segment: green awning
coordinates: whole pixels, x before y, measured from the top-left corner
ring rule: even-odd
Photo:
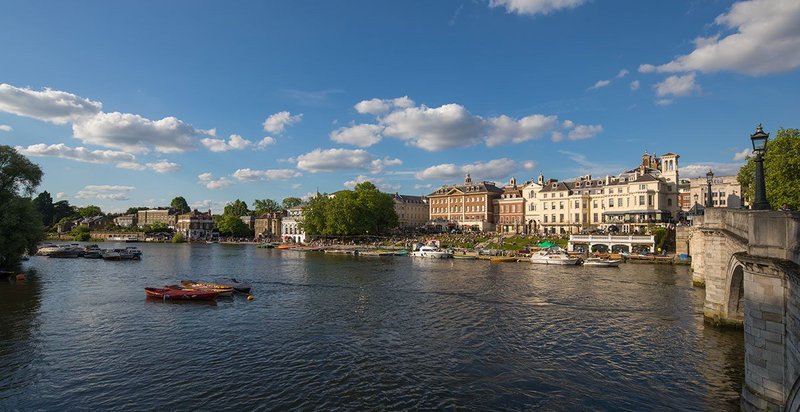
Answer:
[[[536,246],[543,248],[548,248],[556,246],[556,244],[549,242],[543,242],[539,244]]]

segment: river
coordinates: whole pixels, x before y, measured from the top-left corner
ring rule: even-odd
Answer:
[[[738,410],[743,374],[743,332],[720,329],[703,324],[703,289],[693,288],[687,266],[628,264],[618,268],[559,267],[482,261],[433,260],[405,257],[358,257],[259,249],[251,245],[140,244],[144,260],[124,262],[33,257],[25,266],[29,273],[27,282],[0,282],[0,410],[255,410],[318,409],[375,410],[465,408],[483,410],[707,410]],[[146,300],[143,289],[189,278],[212,279],[225,275],[245,279],[253,285],[254,301],[239,296],[212,304],[174,303]]]

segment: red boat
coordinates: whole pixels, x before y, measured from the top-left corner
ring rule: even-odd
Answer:
[[[218,294],[213,291],[185,290],[180,289],[158,288],[145,288],[146,296],[152,298],[178,300],[214,300]]]

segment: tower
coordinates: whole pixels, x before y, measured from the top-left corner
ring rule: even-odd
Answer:
[[[679,176],[678,163],[679,155],[671,153],[666,153],[661,156],[661,174],[667,181],[672,183],[676,185],[679,183]]]
[[[470,174],[471,173],[466,173],[465,179],[464,181],[465,185],[467,185],[472,184],[472,180]]]

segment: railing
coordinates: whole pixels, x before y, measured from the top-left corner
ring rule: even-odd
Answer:
[[[571,242],[579,242],[596,243],[600,242],[621,243],[654,243],[654,236],[628,235],[629,236],[621,235],[572,235],[569,240]]]

